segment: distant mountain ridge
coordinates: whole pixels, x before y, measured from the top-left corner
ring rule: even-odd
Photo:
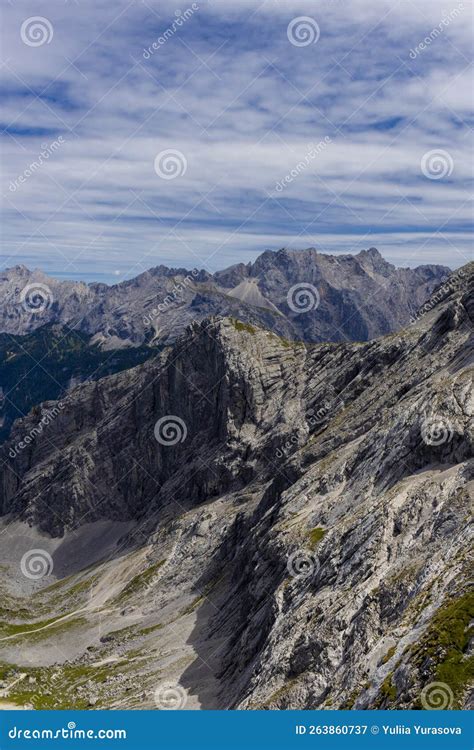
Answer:
[[[300,251],[286,250],[266,251],[253,263],[235,265],[211,275],[203,270],[171,269],[161,265],[147,271],[132,279],[113,285],[55,280],[38,270],[32,271],[21,265],[6,270],[0,276],[0,332],[24,335],[47,323],[60,323],[94,336],[92,342],[109,349],[140,345],[146,342],[169,343],[175,340],[191,322],[199,322],[212,315],[232,317],[267,328],[286,338],[314,343],[329,341],[369,340],[399,329],[405,325],[441,282],[449,276],[450,268],[438,265],[423,265],[416,268],[397,268],[383,258],[377,249],[371,248],[354,255],[329,255],[311,248]]]

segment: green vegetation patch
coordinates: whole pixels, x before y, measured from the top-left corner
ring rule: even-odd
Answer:
[[[353,707],[361,691],[357,688],[355,688],[348,697],[344,703],[341,708],[344,710],[351,710]]]
[[[396,700],[397,694],[396,688],[393,684],[392,680],[393,672],[386,677],[386,678],[382,684],[381,688],[381,692],[384,697],[392,703]]]
[[[240,331],[244,331],[253,335],[255,334],[257,329],[249,323],[246,323],[234,318],[230,318],[232,324],[236,330]]]
[[[419,667],[428,659],[432,660],[436,665],[434,675],[434,680],[446,683],[452,689],[457,707],[468,684],[474,680],[474,656],[466,656],[469,643],[474,635],[474,590],[459,597],[448,600],[437,612],[433,618],[427,632],[418,644],[412,648],[412,653]]]
[[[326,534],[326,530],[320,527],[316,527],[311,529],[308,534],[310,543],[314,549],[323,538]]]
[[[143,572],[138,574],[132,578],[115,600],[117,603],[125,600],[130,596],[143,590],[149,585],[154,576],[166,561],[167,560],[162,560],[154,564],[153,564]]]
[[[56,617],[47,620],[39,621],[32,623],[10,623],[4,621],[0,622],[0,637],[7,637],[30,632],[53,624],[53,623],[60,618]]]
[[[13,624],[4,622],[0,623],[0,639],[8,637],[35,639],[35,640],[57,636],[76,627],[87,624],[87,619],[79,617],[73,618],[66,618],[64,616],[28,624],[18,623]]]
[[[396,651],[396,646],[392,646],[383,657],[380,664],[384,664],[388,662],[394,655]]]
[[[162,629],[164,627],[163,623],[157,623],[155,625],[143,628],[138,631],[139,635],[147,635],[157,631],[158,630]]]
[[[0,663],[0,679],[7,684],[5,700],[20,706],[31,705],[37,710],[44,710],[87,709],[90,705],[89,692],[85,689],[86,683],[93,682],[99,691],[102,685],[113,675],[119,672],[123,673],[128,664],[127,660],[122,660],[112,664],[106,664],[98,666],[79,664],[67,664],[62,666],[44,667],[25,667],[14,664]],[[22,679],[16,682],[21,674],[25,675]],[[12,689],[7,689],[10,683]],[[97,708],[100,704],[100,695]]]
[[[255,704],[252,708],[256,708],[267,707],[274,703],[279,701],[287,696],[287,695],[293,688],[298,682],[298,678],[296,677],[287,681],[279,688],[270,695],[263,703],[259,704]]]

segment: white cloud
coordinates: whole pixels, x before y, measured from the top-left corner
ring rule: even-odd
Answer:
[[[456,4],[423,0],[280,2],[197,3],[202,7],[147,61],[141,54],[174,20],[176,7],[166,1],[151,5],[159,18],[141,3],[58,2],[40,8],[31,2],[6,8],[5,66],[0,75],[6,92],[3,122],[9,132],[2,135],[4,174],[4,266],[31,259],[59,273],[106,273],[111,262],[127,274],[139,264],[206,265],[217,267],[253,257],[266,247],[319,245],[329,250],[347,252],[353,247],[377,245],[392,262],[442,262],[456,267],[471,257],[467,228],[473,212],[469,203],[471,106],[468,68],[471,7],[467,6],[414,61],[408,54]],[[322,31],[318,43],[300,49],[288,44],[286,25],[296,15],[314,15]],[[35,48],[22,43],[19,30],[24,18],[44,12],[55,28],[52,43]],[[160,180],[153,168],[155,154],[166,148],[178,149],[187,157],[186,175],[173,181]],[[446,180],[426,180],[419,166],[424,152],[438,148],[448,151],[454,162],[453,174]],[[274,190],[275,185],[307,154],[308,145],[327,137],[332,141],[279,195]],[[42,149],[61,134],[66,142],[16,190],[8,189]]]

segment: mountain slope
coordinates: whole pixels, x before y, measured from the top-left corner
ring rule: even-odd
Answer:
[[[34,407],[39,414],[39,403],[48,400],[55,400],[65,395],[67,390],[74,385],[88,379],[97,380],[105,376],[134,366],[157,354],[156,349],[145,346],[108,351],[105,355],[97,344],[91,344],[91,335],[53,324],[48,324],[25,336],[15,336],[8,334],[0,334],[0,443],[8,437],[13,421],[26,414]]]
[[[168,685],[184,706],[207,708],[424,707],[433,682],[442,682],[449,706],[467,706],[473,663],[468,626],[473,617],[468,565],[472,535],[473,463],[473,266],[465,267],[461,280],[409,328],[373,342],[311,345],[293,343],[240,321],[224,319],[196,323],[151,363],[73,389],[67,406],[23,452],[11,460],[8,450],[35,427],[35,415],[15,423],[11,441],[3,447],[0,504],[6,530],[0,563],[11,566],[4,581],[4,608],[0,651],[7,683],[19,670],[35,682],[9,690],[9,700],[46,706],[154,707]],[[32,547],[50,552],[54,565],[40,582],[21,575],[20,562]]]
[[[156,267],[132,279],[113,286],[68,282],[51,279],[39,271],[30,271],[23,266],[17,266],[4,272],[0,278],[0,331],[15,334],[26,334],[46,323],[60,323],[93,335],[106,348],[138,345],[152,338],[156,343],[172,342],[194,321],[201,321],[212,315],[231,316],[251,324],[271,329],[280,336],[308,342],[366,340],[394,331],[403,326],[451,271],[446,267],[429,265],[411,269],[399,269],[384,260],[378,251],[372,248],[357,255],[330,256],[313,250],[265,252],[253,264],[239,265],[212,275],[204,271]]]

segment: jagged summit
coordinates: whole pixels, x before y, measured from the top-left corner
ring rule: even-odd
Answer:
[[[245,322],[273,329],[276,333],[289,339],[309,342],[367,340],[392,332],[405,325],[450,271],[447,267],[426,265],[415,268],[398,268],[387,262],[374,247],[354,255],[330,255],[311,249],[266,251],[252,263],[235,265],[212,275],[202,270],[171,269],[165,266],[157,266],[132,279],[112,286],[55,280],[40,272],[17,267],[4,272],[0,279],[0,332],[24,334],[51,322],[66,324],[89,334],[96,335],[105,348],[136,346],[148,340],[158,344],[175,340],[192,320],[202,320],[212,314],[233,316]],[[26,287],[34,295],[37,283],[36,302],[29,307],[21,297]]]

